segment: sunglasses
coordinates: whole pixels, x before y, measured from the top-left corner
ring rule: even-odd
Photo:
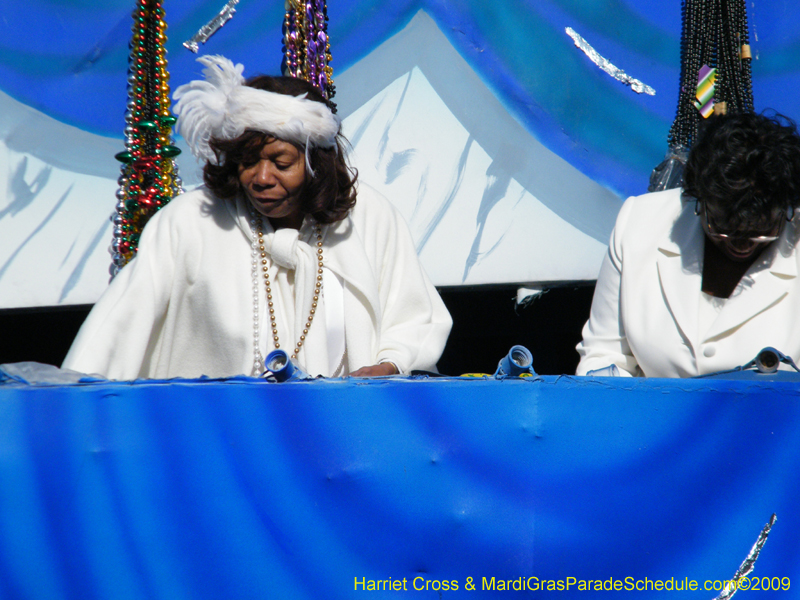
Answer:
[[[794,208],[790,206],[785,215],[780,215],[775,221],[769,231],[770,235],[757,235],[753,236],[737,234],[728,234],[719,232],[709,217],[707,209],[707,205],[704,201],[703,206],[703,223],[705,231],[709,238],[719,241],[724,240],[741,243],[746,240],[755,244],[763,244],[773,242],[779,238],[785,222],[794,220]],[[696,201],[695,214],[700,215],[699,200]]]

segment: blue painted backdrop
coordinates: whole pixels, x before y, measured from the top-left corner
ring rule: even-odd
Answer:
[[[665,138],[675,112],[679,69],[680,1],[637,0],[515,0],[497,3],[480,0],[329,0],[330,32],[333,43],[334,72],[345,70],[399,30],[421,9],[431,15],[451,43],[530,132],[581,170],[622,194],[640,193],[646,186],[649,173],[666,151]],[[10,0],[0,2],[0,88],[15,98],[62,121],[105,136],[121,137],[126,93],[126,75],[132,4],[129,0],[27,1],[24,8]],[[791,0],[748,3],[753,53],[754,91],[757,109],[772,107],[795,117],[800,116],[800,77],[797,72],[797,57],[800,52],[800,8]],[[277,73],[280,62],[283,1],[241,1],[235,17],[202,48],[201,52],[220,52],[263,72]],[[222,8],[223,0],[165,0],[164,7],[168,24],[169,67],[174,81],[187,81],[198,71],[193,56],[180,45]],[[564,32],[565,25],[573,28],[617,66],[656,89],[656,96],[638,95],[599,70],[573,45]]]
[[[594,281],[622,198],[646,191],[650,172],[665,157],[667,134],[677,108],[681,3],[640,0],[453,0],[329,0],[329,10],[334,72],[345,133],[354,140],[352,159],[363,180],[388,197],[409,223],[423,265],[437,286],[512,284],[541,288],[560,283]],[[107,217],[114,208],[119,166],[112,156],[123,149],[132,0],[32,0],[24,4],[3,0],[0,23],[0,308],[93,303],[107,286],[111,227]],[[748,2],[756,106],[800,116],[800,78],[795,67],[800,29],[800,9],[789,0]],[[247,75],[279,72],[284,0],[242,0],[233,18],[201,48],[201,53],[219,53],[245,65]],[[200,76],[195,56],[181,45],[223,8],[223,0],[165,0],[170,81],[174,87]],[[572,42],[565,29],[572,28],[614,65],[656,90],[655,95],[638,94],[601,70]],[[178,159],[187,188],[200,182],[198,166],[186,153]]]

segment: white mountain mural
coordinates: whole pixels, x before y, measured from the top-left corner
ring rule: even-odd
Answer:
[[[598,185],[542,145],[519,124],[475,74],[423,11],[398,33],[336,79],[339,110],[353,148],[352,160],[362,179],[386,195],[407,218],[423,262],[436,286],[509,283],[542,285],[595,278],[620,201],[613,193]],[[119,166],[112,156],[123,148],[122,140],[104,137],[61,123],[0,92],[0,308],[93,303],[107,286],[111,232],[109,217],[114,209]],[[187,151],[178,160],[186,188],[199,184],[199,169]]]

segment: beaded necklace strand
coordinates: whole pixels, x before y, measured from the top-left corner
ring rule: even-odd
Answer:
[[[723,110],[730,112],[748,112],[753,110],[753,99],[748,25],[745,0],[683,0],[682,11],[681,67],[680,87],[677,113],[668,135],[668,143],[671,147],[678,145],[689,148],[697,138],[699,121],[702,117],[694,105],[698,74],[703,64],[717,69],[715,103],[724,106]]]
[[[264,371],[264,358],[260,352],[259,299],[260,295],[259,276],[259,269],[263,276],[274,349],[280,349],[280,342],[277,328],[273,298],[268,270],[269,266],[263,238],[263,223],[261,217],[255,215],[251,215],[250,225],[253,232],[251,247],[251,274],[253,289],[252,293],[253,307],[253,335],[254,353],[252,371],[253,376],[259,376]],[[296,359],[304,343],[316,313],[323,280],[323,250],[321,224],[314,223],[314,236],[316,240],[317,264],[317,271],[314,294],[311,309],[303,330],[290,358]]]

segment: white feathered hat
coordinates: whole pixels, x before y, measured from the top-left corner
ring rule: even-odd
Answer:
[[[196,80],[178,87],[173,96],[176,102],[172,111],[178,116],[177,131],[187,142],[192,152],[198,159],[217,164],[217,159],[209,144],[209,139],[232,140],[249,129],[271,134],[284,141],[292,142],[305,147],[307,156],[309,147],[334,148],[341,121],[325,104],[308,99],[305,95],[291,96],[245,86],[243,74],[244,66],[219,55],[206,55],[197,59],[203,66],[204,80]]]

